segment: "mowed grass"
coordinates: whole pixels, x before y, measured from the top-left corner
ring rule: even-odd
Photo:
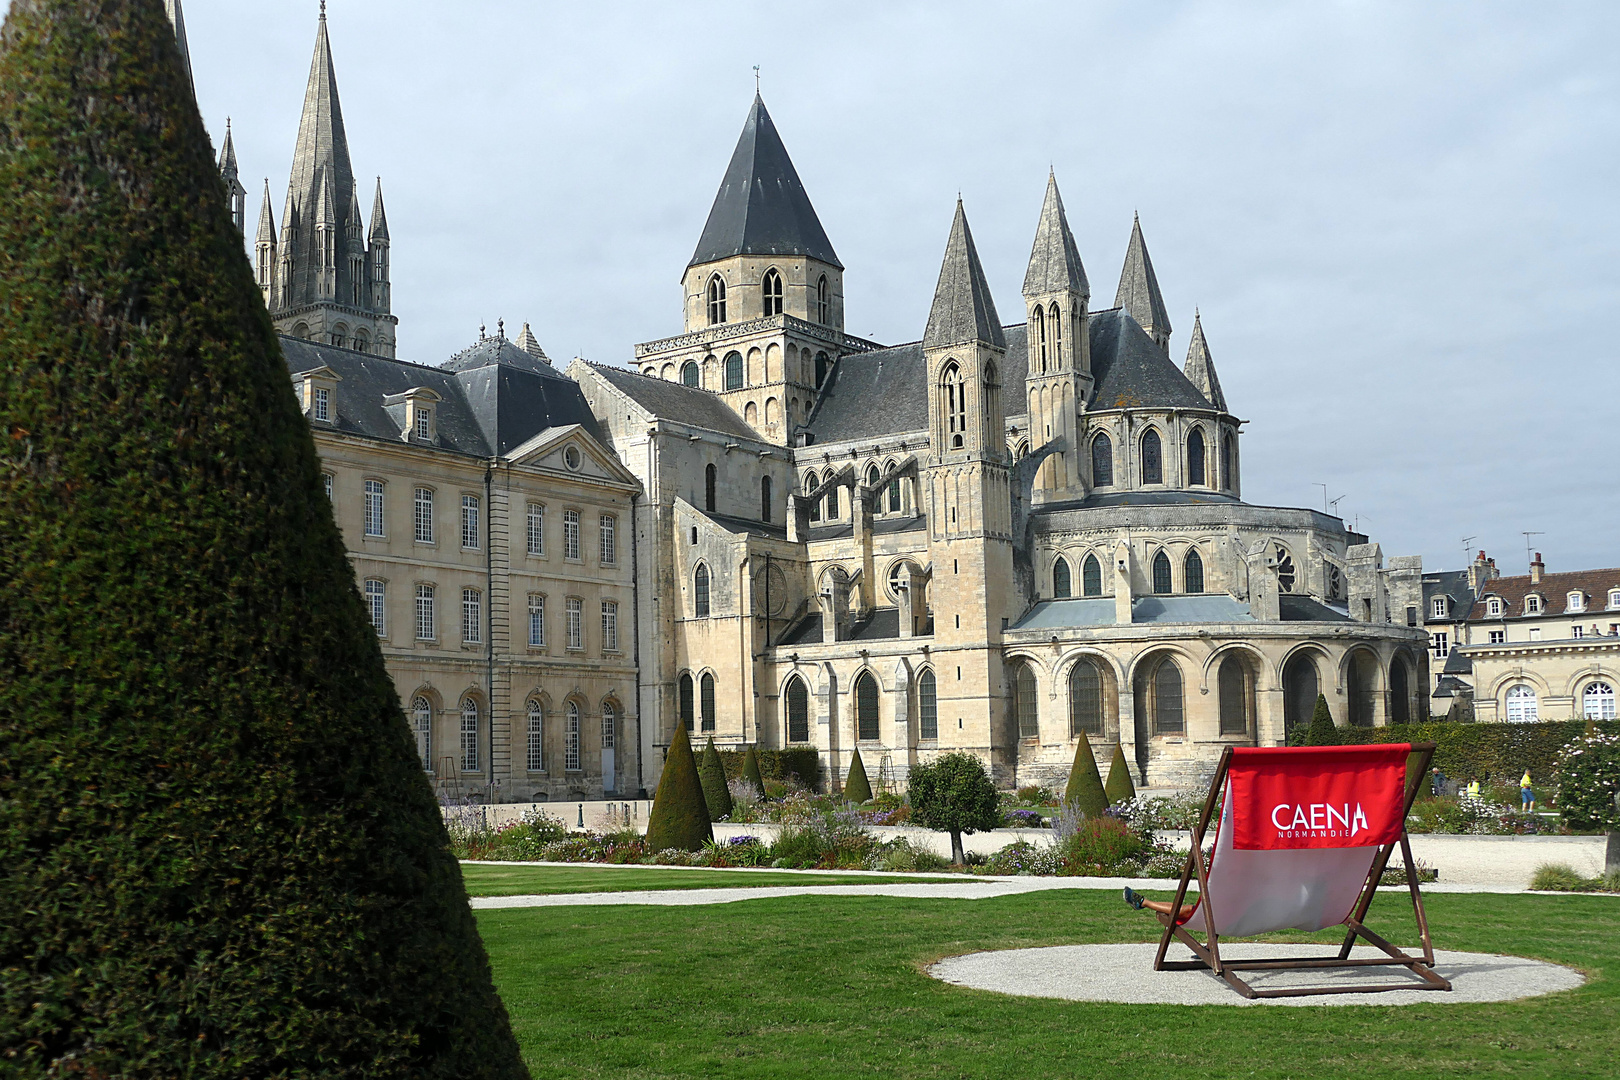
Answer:
[[[499,986],[534,1077],[946,1078],[1160,1080],[1167,1077],[1612,1077],[1620,1073],[1620,961],[1620,901],[1597,897],[1438,895],[1425,898],[1438,948],[1533,956],[1579,968],[1592,980],[1577,991],[1497,1005],[1226,1007],[1125,1006],[1010,997],[942,984],[922,972],[935,959],[966,952],[1063,944],[1156,940],[1155,923],[1108,892],[1068,890],[977,901],[805,896],[693,908],[579,907],[479,912],[478,919]],[[1391,891],[1376,904],[1368,924],[1403,945],[1417,940],[1408,902]]]
[[[463,862],[462,872],[468,895],[475,897],[682,889],[731,888],[754,888],[770,886],[813,887],[817,886],[888,883],[954,884],[956,879],[930,879],[867,873],[848,875],[797,874],[763,871],[694,870],[581,865],[562,867],[488,865]],[[974,879],[963,874],[959,880],[970,884]]]

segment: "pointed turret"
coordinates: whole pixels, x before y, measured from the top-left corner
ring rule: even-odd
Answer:
[[[273,308],[275,301],[275,283],[277,271],[277,240],[268,179],[266,179],[256,235],[254,264],[256,281],[260,288],[267,306]]]
[[[689,267],[742,255],[803,256],[842,268],[761,97],[756,95]]]
[[[388,241],[389,235],[380,178],[378,178],[375,193],[368,236],[371,241]]]
[[[390,242],[380,178],[376,187],[368,237],[367,258],[370,270],[370,304],[373,311],[385,315],[391,311]]]
[[[525,322],[515,342],[517,346],[532,356],[550,363],[549,359],[532,331],[529,323]]]
[[[268,243],[272,245],[276,244],[276,236],[269,182],[267,178],[264,185],[264,190],[256,238],[259,243]]]
[[[1214,407],[1224,412],[1229,411],[1223,394],[1201,325],[1201,316],[1195,309],[1195,322],[1184,368],[1185,375]]]
[[[238,164],[234,145],[231,121],[227,118],[227,129],[220,156],[219,166],[221,175],[227,187],[232,219],[239,232],[245,235],[245,208],[246,190],[240,181]]]
[[[923,341],[925,349],[968,343],[980,342],[1005,350],[1005,340],[981,263],[977,254],[962,202],[959,198]]]
[[[340,264],[338,249],[341,234],[331,170],[320,171],[319,194],[313,226],[315,241],[314,264],[316,271],[316,297],[321,300],[334,300],[337,294],[337,268]]]
[[[165,6],[167,14],[173,26],[183,65],[188,81],[194,83],[181,0],[165,0]]]
[[[1125,309],[1161,348],[1168,352],[1168,343],[1172,328],[1137,216],[1134,220],[1131,236],[1115,299],[1115,306]]]
[[[331,300],[353,291],[340,287],[348,275],[347,231],[344,220],[354,180],[335,75],[326,16],[322,10],[293,160],[290,189],[306,219],[304,229],[291,250],[292,278],[286,284],[290,307]],[[323,240],[323,229],[333,235]]]
[[[1031,299],[1046,295],[1070,292],[1089,300],[1089,284],[1076,243],[1069,226],[1055,176],[1055,172],[1051,172],[1023,287],[1023,296]]]

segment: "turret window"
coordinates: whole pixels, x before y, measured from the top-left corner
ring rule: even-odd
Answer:
[[[1233,440],[1231,434],[1227,434],[1222,437],[1220,466],[1221,472],[1220,482],[1223,490],[1230,491],[1234,490],[1232,467],[1233,469]]]
[[[1037,340],[1037,371],[1044,374],[1047,370],[1048,358],[1047,330],[1044,310],[1041,305],[1036,305],[1031,315],[1030,323]]]
[[[824,325],[830,323],[830,291],[828,277],[824,274],[819,277],[816,293],[816,321]],[[821,381],[818,376],[818,386]]]
[[[1206,445],[1204,436],[1201,430],[1195,428],[1188,441],[1187,457],[1188,467],[1187,486],[1206,486]]]
[[[1162,447],[1160,436],[1156,431],[1150,430],[1144,436],[1141,442],[1141,475],[1143,484],[1159,484],[1163,482]]]
[[[713,325],[727,322],[726,302],[726,288],[724,280],[717,274],[710,279],[707,292],[708,316],[708,323]]]
[[[1172,573],[1171,564],[1167,554],[1161,550],[1155,556],[1152,563],[1152,586],[1154,594],[1165,595],[1173,593]]]
[[[731,352],[726,357],[724,363],[724,387],[727,392],[742,389],[744,385],[744,366],[742,354],[736,352]]]
[[[1053,590],[1052,594],[1054,598],[1067,598],[1071,596],[1071,577],[1069,564],[1066,559],[1059,557],[1053,565]]]
[[[1062,335],[1061,328],[1062,324],[1060,307],[1055,302],[1050,308],[1047,315],[1048,321],[1052,363],[1054,368],[1061,364]]]
[[[1190,549],[1186,557],[1184,567],[1184,592],[1189,593],[1201,593],[1205,591],[1204,572],[1204,565],[1200,553],[1195,549]]]
[[[779,315],[783,313],[783,283],[780,275],[774,268],[765,273],[762,283],[763,315],[768,316]]]
[[[817,352],[815,359],[814,370],[816,388],[820,389],[824,383],[829,372],[830,364],[828,354],[824,352]]]
[[[966,393],[959,366],[952,361],[944,370],[941,382],[946,414],[946,430],[950,449],[959,449],[965,445],[966,423]]]
[[[1098,434],[1092,443],[1092,469],[1094,486],[1110,486],[1114,483],[1113,472],[1113,455],[1111,439],[1105,434]]]
[[[1102,588],[1100,564],[1095,555],[1088,555],[1083,565],[1082,574],[1083,595],[1090,597],[1102,595]]]
[[[819,482],[817,475],[813,471],[804,477],[803,490],[806,497],[818,486]],[[818,523],[821,519],[821,503],[820,498],[809,502],[809,520]]]

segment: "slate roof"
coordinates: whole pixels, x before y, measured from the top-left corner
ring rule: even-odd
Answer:
[[[1226,411],[1227,406],[1201,324],[1201,315],[1195,311],[1195,322],[1183,371],[1188,379],[1215,408]]]
[[[1027,298],[1068,291],[1090,298],[1089,284],[1075,240],[1069,227],[1054,173],[1049,173],[1049,182],[1023,286],[1023,295]]]
[[[1125,261],[1116,293],[1115,306],[1126,310],[1145,328],[1163,333],[1167,338],[1171,331],[1171,326],[1156,276],[1143,237],[1138,216],[1134,221]]]
[[[1095,383],[1089,407],[1094,410],[1137,407],[1210,409],[1210,403],[1154,342],[1136,321],[1119,307],[1092,313],[1089,319],[1092,370]]]
[[[1460,648],[1452,648],[1448,653],[1446,662],[1442,670],[1444,675],[1459,675],[1472,674],[1473,670],[1472,659]]]
[[[1232,495],[1209,491],[1126,491],[1122,492],[1093,492],[1082,499],[1050,502],[1044,503],[1035,509],[1036,513],[1112,507],[1135,506],[1206,505],[1212,504],[1241,505],[1242,500]]]
[[[1426,621],[1448,622],[1466,616],[1474,604],[1475,596],[1469,585],[1469,577],[1466,569],[1425,574],[1422,584],[1425,617]],[[1433,620],[1430,614],[1433,609],[1432,599],[1437,596],[1449,596],[1452,601],[1450,614],[1445,619]]]
[[[761,438],[727,405],[711,392],[677,383],[643,375],[628,369],[592,364],[592,368],[603,378],[655,416],[759,442]]]
[[[842,268],[762,99],[756,96],[689,266],[745,254],[806,256]]]
[[[1485,584],[1467,617],[1469,621],[1498,621],[1501,617],[1489,617],[1486,599],[1492,596],[1501,597],[1506,603],[1505,615],[1509,617],[1525,616],[1524,598],[1533,592],[1544,597],[1543,609],[1539,614],[1527,616],[1532,619],[1552,616],[1585,617],[1613,616],[1617,610],[1608,608],[1608,592],[1620,587],[1620,567],[1583,571],[1543,574],[1539,584],[1532,584],[1529,575],[1495,578]],[[1585,594],[1585,607],[1578,611],[1569,610],[1568,595],[1572,590]]]
[[[1350,621],[1348,614],[1324,604],[1309,596],[1297,594],[1284,593],[1279,596],[1281,621],[1345,622]]]
[[[446,369],[459,372],[498,363],[524,370],[538,372],[558,378],[563,378],[546,359],[533,355],[515,342],[499,336],[481,338],[478,342],[456,354],[442,366]]]
[[[1047,600],[1036,602],[1010,629],[1015,630],[1042,630],[1115,625],[1115,604],[1112,596]]]
[[[899,637],[899,609],[886,607],[873,609],[863,619],[852,626],[846,641],[865,641],[895,639]],[[776,642],[777,646],[822,644],[822,615],[811,614],[784,632]]]
[[[919,515],[907,517],[875,517],[872,527],[872,535],[877,536],[925,530],[927,524],[926,517]],[[853,524],[834,524],[829,526],[813,525],[806,531],[806,537],[809,542],[816,542],[851,537],[853,533]]]
[[[1006,344],[985,275],[974,244],[962,202],[958,199],[954,218],[922,343],[925,348],[980,342],[1004,349]]]

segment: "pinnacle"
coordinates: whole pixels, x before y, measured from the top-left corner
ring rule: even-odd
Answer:
[[[1227,404],[1219,382],[1201,323],[1201,315],[1195,308],[1195,322],[1183,373],[1213,406],[1227,412]]]
[[[1139,214],[1133,214],[1133,228],[1115,299],[1115,306],[1123,308],[1162,346],[1166,344],[1172,329],[1140,225]]]
[[[1044,202],[1023,287],[1023,294],[1026,298],[1068,292],[1089,300],[1089,285],[1075,240],[1069,227],[1054,172],[1050,173]]]
[[[923,341],[925,348],[982,342],[1005,350],[1005,339],[984,272],[975,247],[962,202],[959,196],[953,223]]]
[[[256,238],[257,243],[274,243],[276,238],[272,208],[271,195],[268,179],[265,179],[264,190]]]

